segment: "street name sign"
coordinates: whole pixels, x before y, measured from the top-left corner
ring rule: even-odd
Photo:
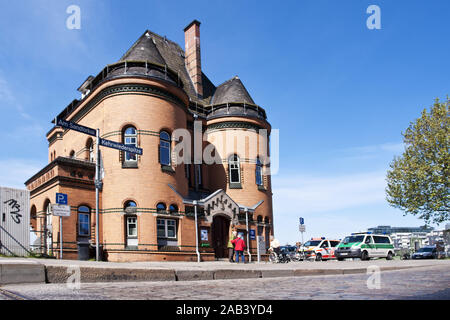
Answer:
[[[68,217],[70,216],[70,211],[71,209],[69,205],[53,204],[52,203],[52,208],[53,216]]]
[[[119,143],[109,140],[100,138],[100,145],[103,146],[116,149],[119,150],[135,154],[142,155],[143,153],[143,149],[137,147],[124,145],[124,144]]]
[[[93,136],[96,136],[96,130],[91,128],[80,125],[76,123],[60,119],[57,121],[57,125],[68,129],[73,130],[86,134]]]

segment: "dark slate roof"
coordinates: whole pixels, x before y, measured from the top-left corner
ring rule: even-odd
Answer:
[[[134,43],[134,44],[119,61],[132,60],[144,60],[163,65],[167,65],[172,70],[179,73],[185,91],[192,101],[204,104],[208,104],[216,88],[203,72],[202,74],[203,88],[203,97],[199,98],[196,93],[192,82],[185,66],[185,54],[183,49],[178,44],[148,30]]]
[[[161,65],[165,65],[165,62],[156,46],[155,42],[152,38],[150,34],[147,32],[142,35],[138,40],[124,55],[120,60],[121,61],[129,60],[142,61],[150,61]]]
[[[255,104],[253,100],[241,81],[237,75],[231,79],[218,86],[211,100],[210,104],[220,104],[234,102],[246,103]]]

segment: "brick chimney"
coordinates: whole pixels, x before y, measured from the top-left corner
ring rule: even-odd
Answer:
[[[184,29],[185,35],[185,62],[187,70],[194,86],[196,92],[199,97],[203,97],[202,75],[201,66],[200,43],[200,21],[194,20]]]

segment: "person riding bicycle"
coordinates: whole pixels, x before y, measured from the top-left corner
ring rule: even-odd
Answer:
[[[280,244],[278,240],[273,237],[275,236],[271,236],[270,238],[271,240],[270,244],[270,248],[279,256],[280,254]]]

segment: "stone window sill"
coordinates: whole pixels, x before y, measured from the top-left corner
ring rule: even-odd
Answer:
[[[138,168],[138,163],[136,162],[128,162],[124,161],[126,162],[122,162],[122,168]]]
[[[174,173],[175,173],[175,170],[170,166],[165,165],[161,165],[161,169],[163,172]]]
[[[230,189],[242,189],[242,187],[241,183],[230,183],[229,186]]]

